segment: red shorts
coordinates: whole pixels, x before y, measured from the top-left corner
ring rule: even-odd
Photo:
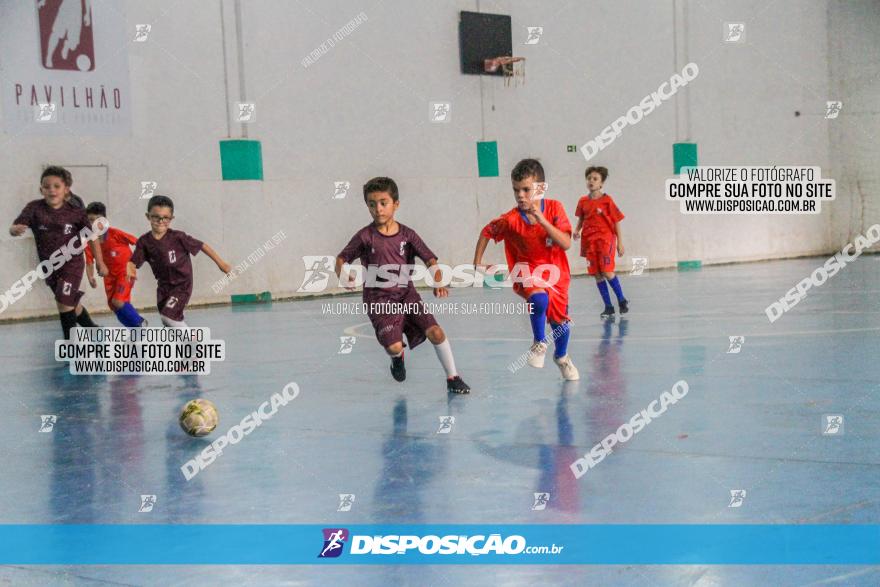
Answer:
[[[126,275],[117,276],[113,275],[104,276],[104,286],[108,304],[111,308],[115,310],[110,301],[115,300],[125,303],[130,302],[132,289],[132,284]]]
[[[389,309],[393,310],[393,304],[406,304],[406,312],[370,312],[372,303],[364,301],[367,305],[369,318],[374,328],[377,339],[382,346],[386,348],[397,342],[403,342],[403,335],[405,334],[409,348],[414,348],[426,340],[426,331],[437,324],[433,315],[427,311],[418,292],[413,287],[403,299],[397,302],[388,302]],[[373,308],[381,309],[382,302],[371,302],[378,305]],[[412,311],[412,308],[422,307],[422,311]]]
[[[596,275],[598,272],[607,273],[613,272],[615,268],[615,242],[613,238],[609,240],[583,240],[580,254],[585,257],[588,263],[588,275]]]

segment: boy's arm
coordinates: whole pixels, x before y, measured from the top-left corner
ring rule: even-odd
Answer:
[[[616,222],[614,226],[615,228],[615,232],[617,236],[617,246],[618,256],[624,256],[624,246],[622,242],[622,237],[620,229],[620,222]]]
[[[15,219],[10,227],[9,232],[12,236],[21,236],[29,227],[33,217],[32,208],[29,203],[22,211],[16,219]]]
[[[571,243],[571,235],[557,228],[539,212],[537,216],[539,224],[543,227],[553,241],[564,250],[569,250]]]
[[[89,283],[92,288],[97,288],[97,282],[95,276],[95,271],[94,266],[90,261],[86,265],[86,272],[87,278]]]
[[[340,284],[344,284],[345,289],[349,290],[353,290],[356,288],[351,283],[351,278],[349,274],[346,274],[343,278],[342,273],[343,266],[346,264],[346,260],[341,256],[337,256],[336,261],[335,268],[335,272],[339,280]]]
[[[133,262],[129,261],[126,266],[126,275],[131,282],[135,280],[137,276],[137,267]]]
[[[578,240],[581,234],[584,222],[584,217],[579,215],[577,225],[572,236],[573,240]]]
[[[479,267],[482,263],[482,258],[485,251],[490,241],[490,238],[481,233],[475,248],[474,259],[473,264],[474,262],[475,267]]]
[[[232,267],[227,262],[223,260],[215,250],[206,243],[203,242],[202,249],[208,257],[212,259],[221,271],[228,274],[232,271]]]
[[[449,293],[446,287],[440,286],[442,287],[435,287],[433,290],[435,297],[448,297]],[[443,274],[438,266],[433,273],[433,279],[435,283],[439,283],[442,280]],[[438,261],[436,258],[431,258],[426,263],[427,268],[430,269],[438,265]]]
[[[88,245],[94,259],[98,275],[102,277],[108,274],[108,269],[103,260],[102,252],[99,243],[95,240],[90,240]]]

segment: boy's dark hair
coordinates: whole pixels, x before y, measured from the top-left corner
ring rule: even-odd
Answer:
[[[586,169],[585,174],[585,178],[588,178],[591,173],[594,172],[599,173],[602,178],[603,183],[607,179],[608,175],[608,169],[603,166],[591,166]]]
[[[388,177],[374,177],[368,181],[363,187],[363,193],[365,202],[368,202],[368,196],[370,193],[385,192],[389,194],[394,202],[399,201],[399,196],[398,187],[394,180]]]
[[[147,210],[148,214],[152,209],[152,208],[157,206],[164,207],[169,207],[173,215],[174,210],[174,206],[173,201],[169,197],[162,195],[153,195],[148,202]]]
[[[43,179],[48,176],[53,176],[61,178],[64,184],[69,188],[72,184],[72,174],[66,169],[59,166],[49,166],[41,173],[40,182],[42,183]]]
[[[106,216],[106,206],[101,202],[91,202],[86,208],[86,213],[104,217]]]
[[[536,159],[523,159],[516,164],[511,173],[511,180],[517,182],[529,177],[535,177],[538,182],[545,182],[545,173],[542,164]]]

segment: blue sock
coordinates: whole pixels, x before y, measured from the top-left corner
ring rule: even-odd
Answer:
[[[547,293],[536,293],[528,298],[528,302],[532,304],[532,308],[530,316],[530,320],[533,332],[534,341],[537,342],[545,340],[545,329],[547,308],[549,304],[549,298]]]
[[[136,309],[129,303],[125,303],[123,306],[115,311],[118,320],[126,327],[138,327],[143,322],[143,318],[138,313]]]
[[[570,334],[570,323],[568,322],[561,324],[555,324],[551,323],[553,335],[555,338],[555,348],[554,357],[559,358],[567,354],[567,350]]]
[[[608,288],[608,283],[604,280],[597,282],[597,286],[604,302],[606,307],[612,305],[610,295]]]
[[[609,282],[619,302],[620,301],[625,301],[625,299],[619,280],[617,276],[613,277]]]

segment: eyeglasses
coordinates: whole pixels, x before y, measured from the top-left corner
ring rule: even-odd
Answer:
[[[149,219],[154,222],[159,223],[168,223],[172,220],[173,216],[167,216],[149,215]]]

